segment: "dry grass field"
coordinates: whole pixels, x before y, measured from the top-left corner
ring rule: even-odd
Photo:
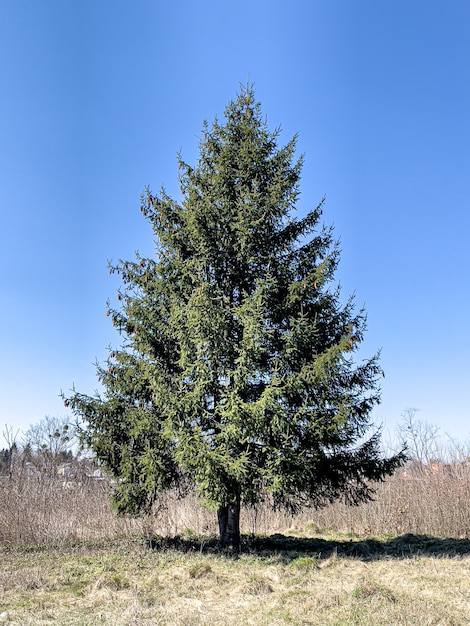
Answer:
[[[33,625],[92,625],[96,624],[193,626],[200,625],[339,625],[469,626],[470,615],[470,470],[467,463],[448,467],[409,469],[379,486],[375,502],[351,508],[339,503],[318,511],[306,510],[294,517],[264,508],[243,510],[243,546],[239,557],[220,551],[215,540],[215,513],[202,507],[193,494],[181,501],[167,495],[152,517],[140,519],[116,518],[110,509],[106,481],[65,484],[56,479],[3,478],[0,482],[0,623]]]
[[[249,625],[259,626],[292,625],[371,625],[468,626],[470,617],[470,540],[433,540],[411,536],[381,541],[325,537],[308,540],[297,537],[276,536],[265,543],[260,539],[257,546],[246,545],[239,559],[220,553],[210,543],[202,544],[194,540],[164,541],[151,547],[141,540],[116,540],[105,542],[83,542],[55,548],[15,549],[3,548],[0,553],[0,612],[7,612],[10,624],[41,625],[45,624],[78,625],[110,624],[135,626],[152,624],[188,626]]]

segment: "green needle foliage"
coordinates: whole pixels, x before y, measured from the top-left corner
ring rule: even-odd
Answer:
[[[333,279],[340,255],[331,230],[320,225],[323,202],[301,219],[292,216],[298,196],[302,159],[295,160],[296,137],[283,147],[277,145],[279,130],[269,131],[251,87],[247,87],[226,107],[224,123],[204,124],[198,162],[193,168],[178,157],[182,202],[173,201],[163,189],[157,197],[147,189],[141,199],[141,210],[154,231],[157,256],[121,262],[109,268],[122,277],[118,309],[108,308],[112,322],[123,338],[121,350],[112,351],[106,366],[97,369],[105,393],[91,397],[76,392],[65,401],[84,422],[82,440],[118,480],[114,500],[119,512],[150,510],[162,490],[194,484],[203,498],[218,508],[221,539],[238,547],[240,504],[254,505],[269,496],[274,506],[295,511],[307,504],[319,507],[342,496],[352,503],[367,501],[373,494],[371,483],[391,474],[403,460],[402,453],[387,459],[381,456],[379,431],[368,437],[371,410],[379,401],[378,379],[382,374],[377,355],[356,365],[351,357],[364,337],[365,312],[355,312],[352,298],[343,306]]]

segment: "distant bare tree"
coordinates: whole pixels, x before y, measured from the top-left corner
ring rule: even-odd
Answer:
[[[23,444],[23,448],[24,456],[39,469],[42,471],[49,472],[55,470],[60,463],[73,460],[73,453],[72,448],[76,441],[74,428],[66,417],[55,417],[47,416],[38,423],[30,426],[24,435]]]
[[[403,420],[397,429],[397,433],[400,440],[406,447],[409,455],[411,459],[418,462],[423,465],[428,465],[433,461],[442,457],[442,452],[439,440],[439,427],[422,420],[419,420],[416,416],[418,409],[414,408],[408,408],[402,415]]]

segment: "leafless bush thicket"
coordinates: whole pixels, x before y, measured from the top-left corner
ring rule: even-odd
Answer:
[[[116,517],[111,509],[108,498],[110,486],[106,480],[65,481],[59,477],[4,476],[0,480],[0,545],[17,545],[66,542],[78,539],[101,539],[134,535],[170,535],[193,533],[209,536],[217,533],[215,512],[202,507],[195,494],[180,500],[170,494],[163,497],[153,517],[137,519]],[[386,482],[378,485],[375,501],[355,507],[337,503],[320,510],[307,509],[295,516],[273,511],[267,505],[242,512],[242,533],[269,534],[293,529],[332,530],[360,535],[394,535],[406,533],[425,534],[441,537],[470,537],[470,466],[465,463],[435,463],[427,467],[411,462],[407,467]]]
[[[411,460],[392,477],[378,485],[374,501],[353,508],[339,502],[319,510],[307,509],[295,516],[273,510],[267,505],[243,510],[241,519],[242,533],[269,534],[291,530],[298,530],[350,532],[360,536],[374,535],[423,534],[439,537],[470,538],[470,445],[449,440],[442,446],[435,428],[416,420],[415,410],[407,411],[400,433],[410,452]],[[162,495],[152,517],[134,518],[118,518],[110,508],[109,494],[113,484],[85,462],[65,463],[49,468],[44,464],[31,464],[24,455],[15,459],[15,446],[11,445],[4,461],[3,473],[0,477],[0,545],[54,544],[76,540],[159,535],[167,536],[191,534],[210,536],[217,535],[216,514],[202,505],[193,493],[180,500],[173,494]],[[53,432],[53,441],[59,439]]]
[[[103,481],[88,481],[84,482],[64,481],[63,477],[40,476],[30,477],[16,476],[0,478],[0,545],[17,545],[51,543],[57,543],[78,539],[105,538],[128,534],[132,526],[132,522],[116,518],[110,510],[107,489]]]

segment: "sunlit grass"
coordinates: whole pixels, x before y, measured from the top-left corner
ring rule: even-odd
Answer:
[[[426,541],[411,543],[407,556],[399,555],[400,538],[375,543],[376,552],[365,550],[365,542],[353,541],[365,555],[347,556],[349,539],[316,537],[324,552],[309,548],[299,539],[278,536],[270,547],[266,545],[256,549],[245,541],[245,551],[238,558],[220,552],[215,545],[206,550],[202,544],[196,549],[182,538],[178,548],[151,548],[142,540],[83,543],[52,549],[5,549],[0,552],[0,612],[7,611],[12,624],[107,624],[223,625],[347,625],[467,625],[470,612],[470,542],[452,547],[444,542],[434,545],[435,555],[427,554]]]
[[[404,478],[397,475],[378,487],[376,501],[353,509],[339,503],[321,510],[306,510],[295,516],[273,511],[267,506],[242,511],[242,553],[238,556],[219,548],[216,538],[217,524],[214,512],[204,508],[193,493],[181,501],[169,495],[162,498],[155,516],[139,519],[116,517],[109,507],[106,484],[80,484],[70,491],[54,480],[35,481],[7,479],[0,482],[0,614],[12,624],[92,625],[96,624],[188,626],[254,625],[337,626],[366,625],[468,626],[470,611],[470,467],[465,464],[436,475],[423,471]]]

